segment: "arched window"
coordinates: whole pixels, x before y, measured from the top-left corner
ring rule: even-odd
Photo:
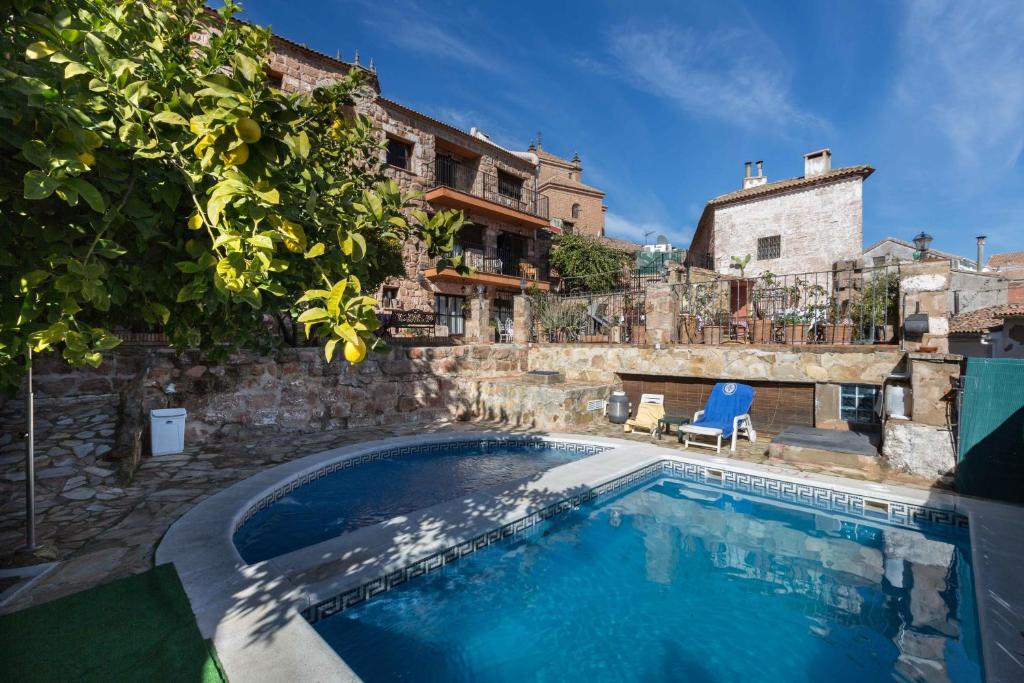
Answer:
[[[580,217],[581,209],[580,204],[576,203],[572,205],[571,212],[571,216],[573,219],[577,219]]]

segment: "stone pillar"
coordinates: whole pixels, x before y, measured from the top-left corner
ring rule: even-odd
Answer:
[[[530,341],[529,329],[531,324],[532,317],[531,312],[531,306],[529,297],[524,295],[518,295],[514,297],[513,320],[513,341],[516,343],[526,343]]]
[[[950,415],[955,406],[955,386],[960,376],[963,360],[962,356],[951,354],[931,354],[909,353],[908,360],[911,377],[911,390],[912,394],[911,417],[913,422],[939,427],[948,428],[950,424]]]
[[[919,313],[928,315],[929,332],[918,338],[906,340],[906,348],[910,351],[916,351],[922,347],[936,347],[936,352],[944,354],[948,352],[949,310],[948,295],[951,277],[951,266],[949,261],[942,260],[920,262],[901,266],[900,281],[901,310],[903,316]]]
[[[472,297],[469,301],[469,307],[468,316],[465,321],[465,342],[478,344],[494,343],[494,332],[490,325],[492,303],[488,298]]]
[[[671,284],[659,283],[649,286],[646,291],[645,307],[647,338],[650,343],[665,346],[679,341],[678,332],[678,318],[679,302],[676,288]]]

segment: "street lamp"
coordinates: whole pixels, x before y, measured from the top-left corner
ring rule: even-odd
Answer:
[[[922,230],[918,235],[913,238],[913,242],[922,259],[928,249],[933,237]]]

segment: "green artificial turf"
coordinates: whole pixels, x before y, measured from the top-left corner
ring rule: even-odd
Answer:
[[[0,680],[12,683],[26,681],[163,681],[216,683],[226,680],[212,653],[212,646],[201,637],[182,586],[172,565],[165,564],[141,574],[122,579],[18,612],[0,617]]]

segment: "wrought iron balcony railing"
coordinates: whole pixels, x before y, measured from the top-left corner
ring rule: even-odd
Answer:
[[[499,275],[524,279],[528,282],[546,282],[550,278],[547,270],[536,260],[521,256],[514,250],[502,248],[488,249],[459,245],[453,255],[461,255],[464,263],[472,268],[477,273]]]
[[[433,178],[435,187],[447,187],[477,197],[508,208],[545,219],[549,217],[548,198],[526,186],[526,181],[510,174],[493,174],[480,171],[449,157],[438,156],[427,168],[427,176]]]

